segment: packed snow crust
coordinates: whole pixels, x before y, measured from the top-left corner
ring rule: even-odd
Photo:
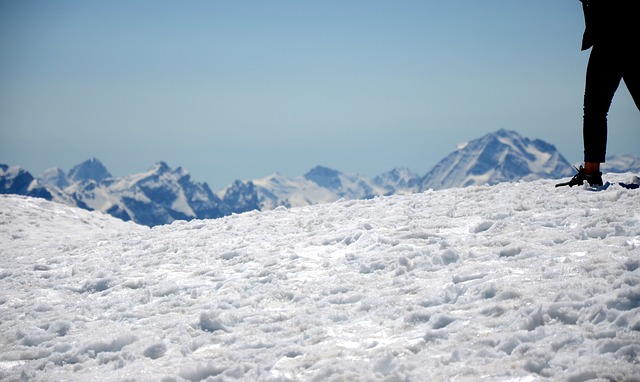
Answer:
[[[151,229],[99,214],[27,197],[0,195],[0,379],[8,381],[370,381],[580,381],[597,380],[632,381],[640,378],[640,191],[615,186],[594,193],[580,187],[555,189],[551,180],[463,188],[286,209],[240,214],[214,220],[179,222]],[[606,180],[626,181],[632,174],[607,174]]]

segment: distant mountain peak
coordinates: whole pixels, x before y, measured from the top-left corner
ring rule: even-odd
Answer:
[[[509,130],[502,128],[493,133],[486,134],[489,136],[493,135],[495,136],[504,137],[517,138],[521,138],[520,134],[512,130]]]
[[[304,178],[310,181],[315,183],[320,186],[329,189],[336,190],[342,188],[342,183],[340,177],[341,173],[339,171],[322,166],[316,166],[304,175]]]
[[[226,189],[223,199],[229,206],[233,206],[232,212],[239,213],[255,210],[259,210],[260,208],[256,187],[252,181],[244,182],[239,180],[235,180],[232,185]]]
[[[99,182],[108,178],[111,178],[112,176],[108,171],[104,165],[96,158],[93,158],[88,160],[77,165],[70,170],[67,177],[73,181],[79,182],[83,181],[92,180]]]
[[[451,187],[487,184],[494,184],[507,181],[516,181],[521,179],[558,178],[571,174],[571,166],[556,149],[553,145],[540,140],[531,141],[514,131],[501,129],[495,132],[487,134],[482,137],[458,146],[456,150],[437,164],[422,180],[421,189],[439,189]]]
[[[172,170],[170,166],[165,162],[164,161],[160,161],[156,163],[155,163],[154,167],[151,170],[154,172],[158,173],[162,173],[171,172]]]
[[[398,192],[403,193],[417,191],[416,187],[419,183],[420,177],[407,168],[401,167],[396,167],[396,168],[377,176],[373,179],[374,184],[383,188],[388,191],[389,194],[398,193]]]

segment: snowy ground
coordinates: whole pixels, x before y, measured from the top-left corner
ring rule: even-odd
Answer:
[[[423,193],[237,215],[216,220],[180,222],[151,229],[37,199],[14,196],[0,196],[0,379],[11,381],[200,381],[204,380],[307,381],[381,380],[390,381],[535,381],[640,380],[640,190],[627,190],[616,185],[597,193],[577,187],[555,189],[551,180]],[[608,174],[606,180],[628,180],[632,174]]]

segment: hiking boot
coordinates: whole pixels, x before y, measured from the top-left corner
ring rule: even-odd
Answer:
[[[564,186],[568,186],[572,187],[576,185],[583,185],[584,181],[588,182],[590,186],[603,186],[602,176],[601,171],[594,175],[587,174],[581,165],[580,168],[576,168],[577,174],[568,182],[557,184],[556,187]]]

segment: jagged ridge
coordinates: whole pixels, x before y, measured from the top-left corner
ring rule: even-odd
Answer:
[[[380,195],[407,194],[428,190],[544,178],[560,178],[572,175],[572,168],[553,145],[540,140],[529,140],[512,131],[500,130],[475,140],[462,144],[424,176],[420,176],[404,168],[397,168],[371,179],[357,174],[347,174],[322,166],[316,166],[304,175],[290,179],[277,172],[264,178],[244,181],[238,180],[214,194],[206,183],[194,181],[186,170],[181,168],[173,169],[166,163],[160,162],[146,172],[115,179],[98,159],[93,158],[74,167],[67,173],[58,168],[47,170],[39,180],[18,167],[0,166],[0,192],[36,196],[85,209],[101,211],[126,221],[130,220],[149,226],[166,224],[176,220],[206,219],[255,210],[270,210],[280,206],[295,207],[332,202],[341,199],[365,199]],[[638,171],[640,160],[627,154],[611,160],[615,172]]]

